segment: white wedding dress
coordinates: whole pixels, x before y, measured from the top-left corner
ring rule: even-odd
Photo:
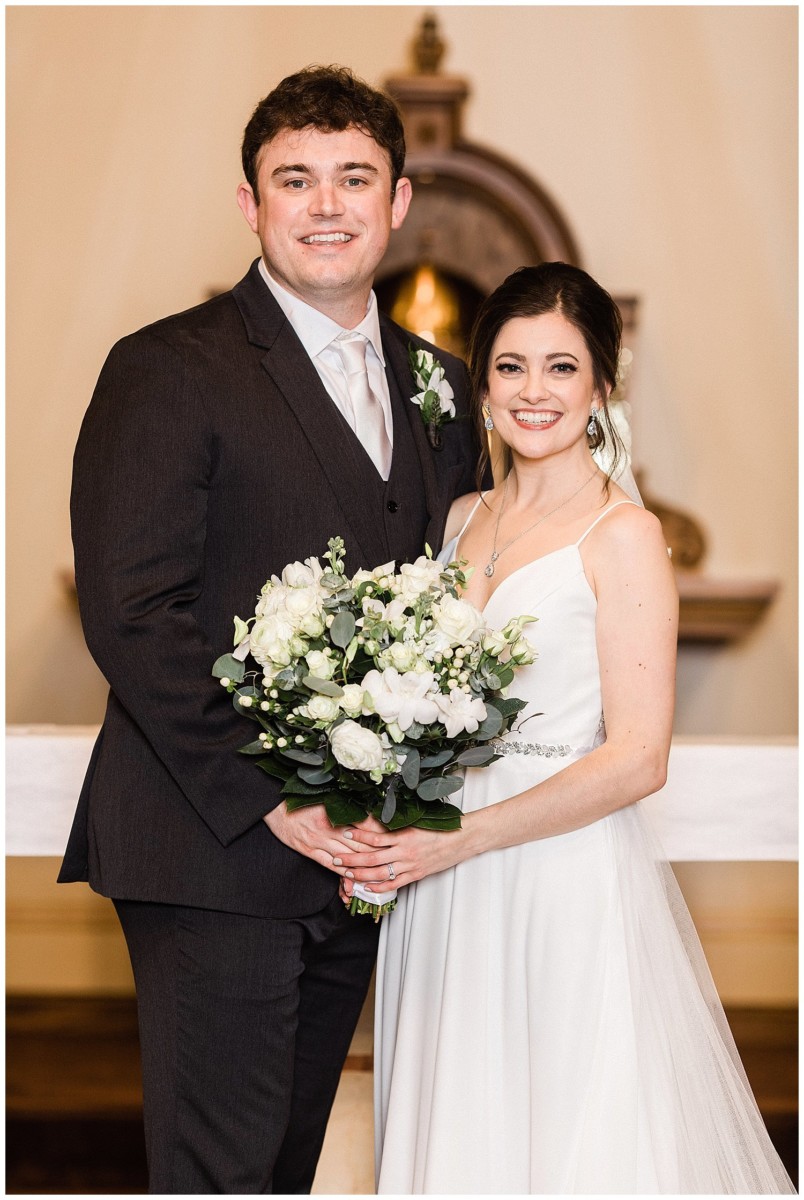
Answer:
[[[794,1191],[759,1116],[684,901],[637,804],[571,833],[479,856],[400,890],[398,909],[382,921],[375,1034],[375,1092],[378,1192],[405,1194],[768,1194]],[[602,740],[601,694],[595,635],[596,601],[582,568],[581,540],[523,566],[500,583],[484,610],[492,627],[526,612],[539,618],[526,632],[539,653],[535,664],[520,670],[509,692],[531,700],[504,741],[508,752],[489,768],[469,770],[458,803],[467,812],[498,802],[560,771]],[[455,540],[441,552],[445,562],[455,556]]]

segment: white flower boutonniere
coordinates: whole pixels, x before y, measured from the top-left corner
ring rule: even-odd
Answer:
[[[441,448],[441,426],[448,420],[454,419],[456,415],[453,390],[446,378],[443,367],[430,352],[409,346],[409,360],[416,387],[421,389],[411,397],[413,403],[420,407],[430,445],[437,450]]]

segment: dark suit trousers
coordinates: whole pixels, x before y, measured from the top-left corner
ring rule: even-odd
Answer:
[[[201,909],[134,901],[114,901],[128,944],[136,983],[143,1071],[145,1126],[151,1192],[166,1194],[306,1194],[310,1191],[340,1073],[367,990],[376,953],[379,926],[366,917],[350,917],[337,897],[320,913],[297,919],[269,919]]]

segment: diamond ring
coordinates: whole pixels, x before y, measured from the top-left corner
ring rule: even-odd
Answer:
[[[396,877],[396,873],[393,864],[387,864],[388,868],[389,880],[393,881]]]

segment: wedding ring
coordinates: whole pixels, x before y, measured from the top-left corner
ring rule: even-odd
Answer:
[[[393,864],[389,862],[388,866],[389,880],[393,881],[396,877],[396,873]]]

